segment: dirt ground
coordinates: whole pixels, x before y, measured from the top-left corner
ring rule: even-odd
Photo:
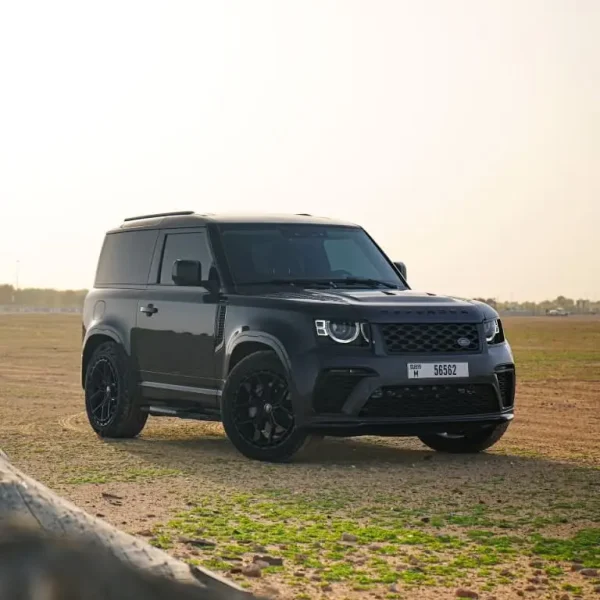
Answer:
[[[77,316],[37,315],[0,315],[0,446],[17,466],[92,513],[183,558],[221,572],[253,590],[280,598],[454,598],[458,596],[488,598],[600,598],[600,423],[600,319],[514,318],[504,323],[516,356],[518,377],[517,416],[505,437],[488,453],[475,456],[445,456],[429,451],[416,440],[371,438],[323,441],[293,464],[275,466],[249,462],[232,448],[219,425],[152,418],[138,440],[102,441],[87,426],[79,380],[80,324]],[[253,570],[248,565],[265,557]]]

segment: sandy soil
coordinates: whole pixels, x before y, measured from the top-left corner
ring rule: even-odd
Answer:
[[[446,456],[430,452],[416,440],[371,438],[323,441],[294,464],[277,466],[251,463],[239,455],[227,441],[219,425],[151,418],[139,440],[100,441],[87,425],[79,379],[79,322],[76,317],[0,315],[0,446],[19,467],[79,505],[123,529],[162,544],[176,555],[218,569],[257,591],[284,598],[329,597],[452,598],[462,589],[486,598],[556,598],[593,597],[600,593],[600,575],[585,576],[575,562],[581,560],[588,569],[600,568],[600,549],[593,548],[600,525],[600,321],[579,321],[575,324],[563,319],[514,319],[507,324],[520,367],[516,419],[503,439],[491,452],[476,456]],[[259,579],[234,572],[258,553],[284,557],[283,568],[264,568]],[[340,533],[340,540],[325,536],[322,546],[304,541],[298,532],[319,523],[322,516],[330,520],[324,531]],[[507,552],[488,560],[491,550],[472,541],[488,530],[500,544],[506,535],[512,536]],[[388,544],[382,533],[395,528],[420,534],[417,542]],[[216,546],[205,549],[182,541],[191,532],[211,535]],[[559,550],[535,552],[537,537],[562,540]],[[250,517],[256,525],[249,546],[240,532]],[[457,538],[456,547],[438,544],[440,534]],[[232,523],[229,540],[218,536]],[[393,510],[401,516],[391,522]],[[282,505],[287,512],[276,515]]]

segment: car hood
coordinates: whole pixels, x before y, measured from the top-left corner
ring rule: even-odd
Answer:
[[[304,289],[292,291],[282,290],[264,295],[270,298],[284,301],[317,304],[323,307],[323,303],[331,305],[353,307],[362,315],[368,318],[386,321],[401,317],[408,320],[419,320],[425,318],[433,320],[478,322],[487,318],[497,318],[497,313],[493,308],[479,301],[407,290],[383,289],[361,290],[344,289],[316,290]]]

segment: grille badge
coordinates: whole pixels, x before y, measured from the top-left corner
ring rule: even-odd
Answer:
[[[459,339],[458,337],[457,343],[460,347],[465,348],[471,345],[471,341],[468,338],[464,337],[460,337]]]

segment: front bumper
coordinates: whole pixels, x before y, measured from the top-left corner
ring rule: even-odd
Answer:
[[[508,342],[487,348],[477,354],[390,356],[331,349],[320,349],[293,364],[294,406],[299,426],[328,435],[418,435],[441,432],[463,432],[471,428],[497,424],[512,420],[514,416],[515,376],[514,361]],[[469,366],[469,378],[408,379],[408,364],[417,362],[467,362]]]
[[[341,418],[314,418],[306,423],[305,428],[309,431],[329,436],[349,437],[368,435],[401,437],[399,436],[417,436],[437,433],[462,434],[488,426],[494,426],[511,420],[515,417],[513,411],[483,415],[439,418],[441,417],[421,418],[374,418],[364,419],[357,416],[345,419]]]

